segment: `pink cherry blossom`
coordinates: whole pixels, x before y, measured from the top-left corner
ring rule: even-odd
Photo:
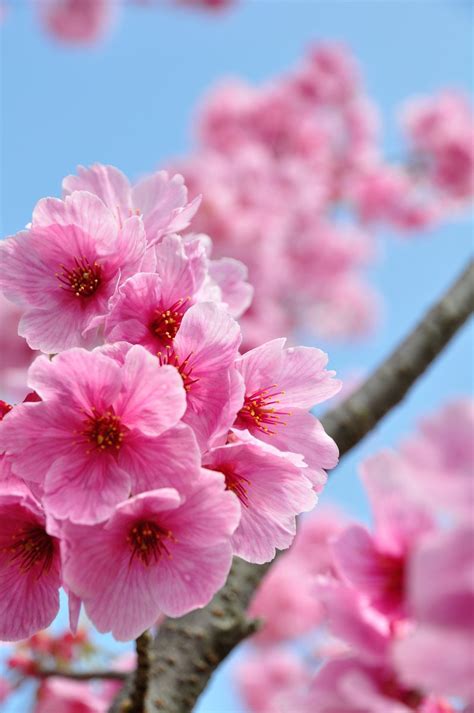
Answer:
[[[38,5],[41,20],[46,30],[56,38],[64,42],[79,43],[94,43],[103,37],[112,23],[116,4],[110,0],[39,0]]]
[[[156,621],[160,612],[173,616],[179,616],[195,608],[204,606],[225,582],[232,560],[231,536],[239,522],[240,508],[238,500],[225,490],[224,481],[204,470],[199,480],[178,492],[171,488],[148,491],[119,504],[109,522],[88,527],[72,524],[65,524],[64,535],[68,544],[64,568],[64,580],[82,599],[88,616],[100,632],[110,631],[119,641],[135,638]]]
[[[212,449],[204,456],[203,463],[205,467],[223,474],[226,486],[240,501],[242,514],[239,525],[232,538],[232,544],[235,554],[248,561],[260,564],[272,560],[276,553],[276,549],[287,549],[293,540],[296,530],[296,516],[313,508],[317,499],[310,483],[304,476],[305,465],[300,456],[289,453],[284,453],[251,437],[243,443],[239,441]]]
[[[422,537],[433,529],[434,521],[428,509],[422,506],[417,499],[413,499],[407,485],[413,474],[399,455],[389,452],[383,452],[366,460],[362,466],[362,475],[373,509],[375,521],[375,531],[373,535],[361,525],[354,525],[343,531],[333,545],[334,561],[339,575],[367,597],[373,607],[389,616],[398,617],[406,615],[407,569],[411,558]]]
[[[285,339],[276,339],[246,353],[236,361],[236,368],[243,378],[245,385],[245,395],[243,407],[239,411],[235,425],[240,429],[248,429],[252,435],[282,450],[302,454],[309,468],[307,474],[317,489],[321,489],[326,479],[325,469],[337,465],[338,452],[336,444],[325,432],[318,420],[307,412],[309,408],[326,400],[338,392],[341,386],[340,382],[333,378],[335,372],[326,370],[327,355],[318,349],[303,347],[284,349]]]
[[[440,205],[433,201],[415,174],[411,175],[405,170],[400,167],[382,164],[369,167],[366,171],[362,171],[353,177],[350,186],[350,193],[361,221],[366,224],[382,222],[392,225],[401,230],[419,231],[437,223],[444,216]]]
[[[16,483],[6,490],[0,492],[0,584],[2,595],[0,602],[0,639],[11,641],[27,638],[40,629],[47,627],[54,619],[59,609],[59,589],[61,582],[59,548],[59,541],[47,533],[45,515],[39,503],[25,488]]]
[[[279,713],[292,710],[302,713],[310,711],[307,695],[310,681],[310,672],[301,659],[289,651],[276,649],[272,649],[264,652],[253,653],[247,656],[243,662],[239,663],[236,674],[239,691],[248,710],[252,713]]]
[[[32,228],[4,241],[0,247],[3,268],[0,280],[0,287],[7,297],[25,309],[19,325],[19,334],[26,338],[30,347],[53,353],[75,346],[91,345],[96,337],[94,331],[86,333],[92,319],[106,312],[108,300],[114,293],[119,281],[134,273],[139,268],[145,249],[145,237],[141,220],[136,217],[128,218],[120,229],[111,211],[96,197],[86,192],[77,192],[62,201],[51,198],[41,200],[34,210]]]
[[[446,91],[431,97],[412,100],[404,109],[402,118],[416,157],[421,164],[424,178],[433,186],[435,191],[457,202],[471,199],[474,193],[474,129],[473,125],[474,115],[467,97],[460,93]]]
[[[254,643],[265,645],[270,645],[312,632],[322,622],[324,615],[322,607],[314,593],[314,580],[306,569],[292,559],[289,553],[274,563],[256,593],[249,608],[249,615],[256,618],[263,623],[253,639]]]
[[[435,510],[446,511],[463,521],[470,522],[474,511],[474,446],[472,436],[474,429],[474,400],[465,398],[450,402],[433,415],[424,418],[419,425],[419,430],[401,443],[401,452],[416,474],[413,485],[419,498]]]
[[[116,504],[128,496],[130,492],[163,485],[166,475],[176,470],[176,478],[193,477],[193,468],[199,464],[198,453],[192,433],[177,424],[185,411],[185,393],[179,373],[171,366],[160,368],[156,360],[142,347],[137,345],[129,349],[122,367],[114,360],[96,351],[73,349],[58,355],[51,361],[42,355],[30,367],[29,380],[44,401],[18,405],[1,424],[0,438],[1,448],[14,458],[14,470],[27,480],[41,483],[44,489],[44,502],[52,516],[60,519],[69,518],[77,522],[93,523],[108,518]],[[187,455],[180,467],[174,468],[174,445],[186,448]],[[177,428],[171,437],[167,430]]]
[[[106,319],[105,332],[107,341],[112,342],[124,340],[136,344],[141,344],[155,355],[172,345],[180,326],[185,313],[193,303],[193,298],[197,290],[192,275],[180,275],[181,279],[172,279],[166,280],[166,276],[148,273],[139,273],[126,281],[113,301],[110,312]]]
[[[251,281],[255,289],[254,303],[242,322],[246,344],[252,346],[282,333],[301,323],[316,333],[329,334],[329,324],[340,323],[337,336],[362,334],[373,327],[375,309],[373,293],[361,276],[361,272],[373,259],[372,238],[342,228],[322,219],[326,198],[323,181],[314,178],[314,172],[304,164],[281,164],[258,146],[246,147],[231,157],[209,150],[200,152],[188,160],[177,164],[178,169],[184,173],[192,195],[203,193],[203,203],[193,222],[193,228],[210,234],[214,240],[216,256],[230,256],[242,261],[248,266]],[[337,319],[328,316],[323,324],[327,303],[339,305]],[[354,319],[344,318],[344,303],[346,311],[356,299],[359,306]],[[351,297],[346,300],[346,282],[351,282]]]
[[[186,311],[197,302],[212,300],[221,303],[233,313],[238,313],[247,306],[252,288],[245,281],[245,269],[236,261],[210,261],[201,240],[195,239],[184,243],[177,235],[164,236],[160,243],[154,247],[150,273],[138,273],[126,281],[111,301],[109,307],[110,311],[105,320],[105,337],[108,342],[125,340],[131,343],[140,343],[155,355],[172,346]]]
[[[148,244],[151,245],[157,242],[166,234],[179,232],[188,226],[200,203],[200,198],[195,198],[190,204],[187,199],[187,189],[181,175],[174,175],[171,179],[166,171],[160,171],[142,179],[132,186],[125,175],[115,167],[100,164],[96,164],[88,168],[78,166],[78,176],[73,175],[67,176],[63,181],[63,191],[66,196],[76,191],[88,191],[96,195],[114,214],[119,222],[124,222],[132,215],[142,216]]]

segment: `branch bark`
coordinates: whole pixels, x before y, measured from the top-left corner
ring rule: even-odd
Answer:
[[[145,713],[189,713],[213,672],[232,649],[255,630],[258,623],[247,618],[245,612],[254,592],[271,564],[260,566],[250,564],[235,558],[227,583],[208,606],[175,620],[167,620],[161,625],[153,644],[150,663],[151,669],[144,709]],[[474,265],[472,261],[449,290],[425,316],[408,336],[355,393],[321,419],[325,429],[335,440],[342,456],[350,450],[394,407],[400,402],[417,379],[440,353],[474,309]],[[112,705],[109,713],[125,713],[129,710],[134,681],[130,678],[125,690]]]

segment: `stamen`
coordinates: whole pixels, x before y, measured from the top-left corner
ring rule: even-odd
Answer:
[[[19,565],[19,570],[21,574],[26,574],[38,565],[40,568],[36,578],[38,579],[50,570],[53,561],[54,553],[54,547],[53,538],[51,538],[42,526],[36,523],[32,523],[20,528],[12,535],[12,540],[11,544],[2,548],[2,551],[10,555],[10,561]]]
[[[102,452],[110,449],[119,450],[123,441],[125,430],[121,423],[120,417],[116,416],[112,408],[100,415],[94,407],[92,408],[92,414],[88,414],[84,422],[85,428],[81,433],[93,447],[95,451]],[[91,453],[90,449],[87,453]]]
[[[229,490],[235,493],[244,507],[249,507],[250,502],[247,493],[248,489],[252,482],[240,474],[236,473],[234,467],[229,464],[221,464],[218,466],[212,467],[206,466],[209,470],[214,470],[223,474],[225,478],[225,484],[226,490]]]
[[[245,395],[244,404],[238,415],[238,419],[247,427],[251,426],[268,435],[274,435],[278,432],[273,429],[277,426],[286,426],[286,422],[282,420],[282,417],[291,416],[291,412],[277,410],[274,405],[281,402],[276,397],[284,394],[286,392],[276,390],[278,385],[274,384],[272,386],[260,389],[249,395]]]
[[[130,566],[136,556],[145,566],[149,566],[153,562],[157,563],[165,552],[168,558],[172,557],[164,540],[169,540],[176,542],[171,531],[163,528],[154,522],[150,521],[138,521],[131,529],[127,537],[127,541],[131,549]]]
[[[79,260],[76,256],[73,268],[68,268],[61,264],[60,265],[62,272],[54,273],[61,285],[61,288],[73,293],[77,297],[88,298],[95,294],[101,283],[102,279],[102,267],[95,261],[91,264],[86,257],[81,257]]]
[[[182,308],[185,303],[191,299],[189,298],[178,300],[167,309],[156,308],[155,312],[155,316],[149,326],[150,331],[164,343],[172,343],[180,327],[185,312]]]
[[[166,353],[160,352],[157,353],[160,365],[170,364],[176,368],[182,377],[184,389],[189,392],[193,384],[198,382],[199,378],[192,378],[193,367],[189,362],[194,352],[190,352],[185,359],[181,361],[171,347],[167,345],[166,349],[167,349]]]

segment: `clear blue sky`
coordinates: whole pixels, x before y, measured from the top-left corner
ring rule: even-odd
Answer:
[[[25,0],[12,0],[13,9],[2,31],[1,139],[2,143],[0,207],[2,236],[16,231],[29,221],[33,204],[44,195],[58,195],[62,177],[75,169],[76,164],[98,161],[115,164],[132,177],[152,169],[192,146],[192,113],[201,94],[218,79],[231,73],[258,83],[287,68],[300,56],[309,42],[320,39],[344,40],[361,61],[369,90],[384,112],[386,150],[395,154],[398,146],[395,113],[400,102],[409,95],[432,92],[447,85],[473,90],[472,5],[464,0],[377,0],[367,1],[241,0],[234,10],[216,17],[187,11],[126,8],[117,29],[101,47],[85,50],[65,48],[42,36]],[[370,277],[386,298],[383,324],[372,341],[348,348],[323,345],[330,353],[332,366],[342,374],[354,368],[368,372],[401,338],[431,302],[450,283],[472,250],[472,221],[467,218],[408,241],[382,235],[380,259]],[[335,472],[322,500],[334,500],[356,515],[367,517],[366,505],[355,475],[358,460],[378,447],[393,444],[414,425],[419,416],[449,398],[472,390],[473,332],[466,328],[420,381],[410,395]],[[198,707],[199,713],[240,713],[241,708],[225,671],[217,675]],[[28,713],[25,701],[18,699],[5,708],[5,713]]]

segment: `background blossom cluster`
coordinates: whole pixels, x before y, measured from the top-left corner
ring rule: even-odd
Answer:
[[[472,109],[465,95],[452,91],[408,102],[401,112],[401,122],[407,141],[397,160],[385,159],[380,121],[376,105],[367,94],[356,60],[345,47],[333,43],[314,46],[294,69],[257,88],[239,79],[228,80],[210,92],[201,107],[196,123],[197,146],[193,153],[173,165],[184,175],[192,195],[203,194],[203,203],[194,225],[213,236],[216,253],[238,258],[248,266],[255,293],[253,304],[242,320],[245,342],[254,347],[263,333],[267,339],[300,328],[330,339],[350,339],[366,335],[376,324],[379,301],[365,274],[379,252],[376,227],[389,226],[408,235],[434,225],[465,210],[474,194],[474,126]]]
[[[63,180],[63,199],[45,198],[36,205],[29,228],[2,242],[0,288],[22,311],[18,333],[38,352],[28,371],[29,394],[16,406],[3,402],[0,429],[0,583],[0,640],[20,640],[51,624],[58,611],[60,586],[68,592],[71,626],[74,631],[82,604],[95,627],[124,641],[137,637],[163,614],[176,617],[206,604],[226,580],[234,553],[251,562],[264,563],[293,542],[296,515],[313,508],[326,479],[326,470],[338,463],[337,447],[308,409],[334,395],[341,387],[321,350],[303,347],[287,348],[281,338],[240,354],[241,334],[236,318],[248,307],[252,294],[244,266],[232,258],[210,258],[211,240],[202,234],[181,236],[199,206],[199,198],[189,202],[182,176],[158,172],[132,186],[119,170],[97,164]]]

